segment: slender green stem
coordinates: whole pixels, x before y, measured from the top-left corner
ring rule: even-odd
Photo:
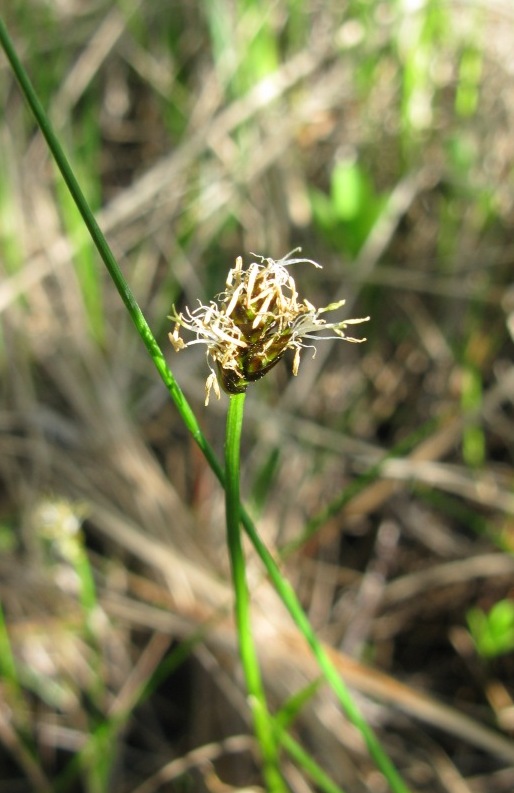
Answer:
[[[240,528],[240,446],[245,394],[241,393],[230,397],[226,428],[225,455],[226,486],[225,491],[227,542],[230,556],[235,602],[235,614],[239,644],[240,656],[243,669],[253,717],[255,733],[261,749],[263,764],[263,773],[269,793],[279,793],[287,790],[280,773],[277,747],[272,720],[268,710],[252,633],[250,599],[246,579],[246,568]]]
[[[158,372],[168,391],[186,427],[201,450],[220,483],[225,487],[225,474],[212,448],[204,436],[193,412],[167,364],[165,358],[120,269],[104,236],[96,222],[43,108],[19,59],[3,22],[0,17],[0,41],[28,103],[37,121],[96,247]],[[388,781],[393,793],[408,793],[408,789],[384,752],[373,732],[364,721],[344,684],[322,645],[317,638],[294,592],[266,547],[262,542],[248,513],[240,505],[240,518],[279,595],[311,647],[325,678],[334,691],[350,720],[361,730],[371,755]]]
[[[312,780],[316,783],[318,789],[324,793],[344,793],[343,789],[334,783],[317,763],[302,747],[296,740],[283,730],[280,734],[280,741],[286,751],[296,762],[301,767],[303,767]]]
[[[323,645],[318,639],[294,591],[261,539],[247,515],[243,511],[242,515],[246,531],[263,563],[278,594],[301,632],[310,646],[324,677],[338,698],[348,718],[360,731],[373,759],[386,778],[393,793],[409,793],[409,789],[388,757],[373,731],[365,721],[335,666],[330,659]]]
[[[186,426],[201,449],[217,477],[223,482],[223,471],[214,452],[203,435],[197,420],[191,408],[168,366],[164,356],[102,232],[97,223],[50,122],[25,70],[19,59],[2,19],[0,17],[0,42],[5,52],[24,95],[32,111],[94,243],[115,285],[140,336],[148,351],[159,374],[170,394]]]

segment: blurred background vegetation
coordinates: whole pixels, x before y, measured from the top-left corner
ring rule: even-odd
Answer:
[[[4,8],[4,21],[126,276],[209,440],[221,454],[227,397],[204,408],[205,357],[194,349],[176,356],[167,342],[169,308],[205,302],[221,291],[235,256],[253,251],[277,259],[298,245],[325,269],[298,265],[293,273],[302,294],[317,306],[346,296],[348,316],[370,316],[367,345],[321,344],[314,359],[305,350],[298,378],[291,378],[289,359],[250,389],[244,440],[244,491],[265,541],[276,550],[320,637],[333,647],[335,661],[413,792],[508,793],[514,789],[514,559],[513,438],[514,12],[509,2],[380,1],[132,0],[15,0]],[[2,55],[0,66],[0,791],[86,791],[90,793],[247,790],[260,783],[230,617],[231,596],[224,540],[223,494],[184,428],[102,267]],[[296,735],[346,793],[385,792],[384,783],[325,688],[312,688],[295,722]],[[317,677],[316,668],[249,551],[256,626],[267,688],[275,707]],[[288,784],[295,793],[318,790],[303,772],[286,763]]]

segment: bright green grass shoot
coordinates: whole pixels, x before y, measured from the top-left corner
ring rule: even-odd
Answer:
[[[227,4],[216,0],[208,0],[208,20],[211,33],[215,63],[223,82],[228,88],[231,98],[241,97],[264,77],[276,70],[279,63],[277,40],[272,21],[273,9],[269,6],[264,14],[262,4],[249,0],[238,0],[232,11]]]
[[[14,656],[1,602],[0,603],[0,678],[4,680],[11,690],[12,694],[17,698],[21,698],[22,694],[22,688],[18,674],[18,671]]]
[[[510,653],[514,650],[514,602],[509,599],[503,599],[494,604],[492,608],[487,612],[479,608],[470,609],[467,614],[467,623],[477,651],[484,659],[492,659]]]
[[[103,344],[105,337],[105,314],[103,305],[102,272],[100,268],[95,248],[75,204],[61,176],[57,173],[56,180],[57,202],[65,230],[73,246],[73,258],[82,297],[88,329],[92,337],[99,345]],[[101,190],[98,164],[100,160],[99,148],[100,144],[98,125],[93,105],[86,108],[80,129],[80,138],[75,147],[76,170],[93,209],[99,208],[101,201]]]
[[[2,265],[5,271],[3,277],[15,274],[20,268],[25,260],[18,219],[20,209],[16,206],[15,199],[16,192],[12,183],[7,150],[6,146],[0,146],[0,172],[3,176],[0,180],[0,249],[2,253]]]
[[[462,451],[464,462],[471,468],[483,467],[486,457],[485,434],[479,423],[474,423],[464,428]],[[461,403],[464,411],[479,410],[482,403],[483,394],[482,379],[479,370],[471,365],[463,366],[462,375]]]

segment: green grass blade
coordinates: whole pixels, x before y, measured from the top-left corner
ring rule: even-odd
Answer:
[[[348,718],[361,733],[370,754],[379,768],[387,779],[393,793],[409,793],[409,790],[386,754],[376,736],[363,717],[324,647],[317,637],[290,584],[282,575],[275,561],[261,540],[252,523],[247,518],[245,525],[248,535],[265,566],[272,581],[282,601],[309,645],[326,680],[335,693]],[[247,516],[243,512],[243,519]]]
[[[203,452],[218,478],[223,477],[223,473],[216,456],[203,435],[195,416],[170,370],[159,346],[119,267],[105,238],[94,217],[63,150],[25,70],[18,58],[15,50],[2,19],[0,19],[0,42],[9,60],[27,101],[44,136],[93,241],[119,293],[133,322],[177,408],[186,426]]]
[[[333,782],[314,760],[305,751],[298,742],[287,733],[282,732],[280,738],[283,747],[299,766],[303,767],[322,793],[344,793],[344,790]]]
[[[204,436],[193,412],[167,364],[163,354],[113,255],[107,242],[93,215],[25,70],[20,62],[2,19],[0,19],[0,41],[28,103],[46,140],[95,245],[159,374],[170,394],[184,423],[203,453],[221,484],[225,487],[225,474],[214,452]],[[289,582],[284,579],[276,562],[261,540],[247,512],[241,507],[240,516],[246,531],[257,551],[278,593],[309,645],[327,681],[334,691],[348,717],[361,732],[371,755],[388,781],[393,793],[408,793],[408,789],[382,748],[373,732],[363,718],[323,646],[317,638]]]
[[[21,687],[17,672],[17,668],[14,657],[1,603],[0,604],[0,677],[9,684],[16,695],[21,696]]]

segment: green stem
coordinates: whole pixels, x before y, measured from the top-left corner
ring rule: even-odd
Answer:
[[[124,277],[103,233],[99,227],[42,105],[23,66],[20,61],[2,19],[0,17],[0,41],[22,90],[84,222],[114,284],[124,303],[137,331],[148,351],[159,374],[170,394],[183,421],[204,454],[209,464],[218,478],[223,482],[223,472],[215,454],[205,438],[191,408],[168,366],[164,356],[137,302]]]
[[[122,273],[102,232],[98,226],[26,72],[18,58],[4,23],[0,17],[0,41],[28,103],[37,121],[95,245],[159,374],[167,389],[185,425],[204,455],[209,465],[220,482],[225,488],[225,474],[212,448],[204,436],[193,412],[167,364],[164,356]],[[275,561],[261,540],[250,517],[243,507],[239,506],[241,520],[277,591],[298,627],[308,642],[327,681],[331,686],[351,721],[361,730],[371,755],[388,781],[393,793],[408,793],[408,789],[384,752],[373,732],[364,721],[339,675],[313,630],[292,588],[282,575]]]
[[[299,766],[304,768],[307,773],[314,782],[321,793],[344,793],[343,789],[332,781],[318,764],[302,747],[299,743],[286,732],[282,731],[280,734],[280,741],[286,751],[296,762]]]
[[[325,679],[334,691],[348,718],[360,731],[370,754],[377,766],[386,778],[393,793],[409,793],[409,789],[386,754],[376,736],[361,714],[350,693],[324,647],[317,637],[293,589],[281,572],[277,564],[262,541],[247,514],[243,511],[242,516],[247,534],[261,559],[278,594],[301,632],[310,646]]]
[[[263,764],[263,773],[269,793],[279,793],[287,790],[280,773],[277,749],[272,720],[268,710],[252,633],[250,599],[246,579],[246,568],[240,528],[240,443],[242,427],[245,393],[230,396],[226,428],[225,457],[226,468],[225,472],[226,480],[225,496],[226,512],[227,542],[230,556],[235,602],[235,613],[240,655],[254,723],[255,733],[261,749]]]

